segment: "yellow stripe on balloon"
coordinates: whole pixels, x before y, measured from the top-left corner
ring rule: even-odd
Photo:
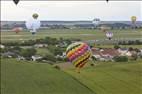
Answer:
[[[74,64],[75,66],[80,62],[87,58],[90,54],[90,52],[88,50],[86,53],[77,59],[77,61],[74,61]]]
[[[74,49],[73,49],[67,53],[67,57],[69,57],[75,52],[79,50],[77,49],[79,49],[83,46],[85,45],[83,44],[80,45],[80,46]]]

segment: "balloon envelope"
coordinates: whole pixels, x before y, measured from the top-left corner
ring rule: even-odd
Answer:
[[[39,18],[38,17],[38,15],[39,14],[35,13],[31,16],[35,19]]]
[[[27,21],[26,20],[25,26],[26,24],[27,29],[32,30],[34,31],[32,32],[36,32],[36,30],[40,28],[40,21],[37,19],[31,19]]]
[[[99,18],[95,18],[92,22],[93,24],[98,25],[99,25],[100,21],[100,19]]]
[[[18,33],[24,29],[20,27],[16,27],[11,30],[14,31],[16,33]]]
[[[113,37],[113,33],[111,32],[107,32],[106,35],[107,38],[112,38]]]
[[[69,61],[73,63],[73,65],[77,68],[82,68],[88,61],[92,54],[91,55],[91,50],[89,46],[85,43],[81,42],[75,42],[77,43],[73,43],[67,47],[66,54],[67,57]]]
[[[136,16],[132,16],[131,18],[132,22],[136,22],[136,18],[137,20]]]

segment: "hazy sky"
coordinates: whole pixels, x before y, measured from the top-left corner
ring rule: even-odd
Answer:
[[[137,16],[137,20],[142,21],[142,1],[111,1],[108,3],[105,2],[107,1],[20,1],[18,5],[17,6],[12,2],[14,1],[1,1],[1,20],[26,20],[35,12],[39,14],[39,19],[42,20],[91,20],[94,18],[99,18],[102,20],[120,20],[129,21],[131,16]]]

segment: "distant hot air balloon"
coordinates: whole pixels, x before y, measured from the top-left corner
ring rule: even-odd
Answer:
[[[107,31],[106,36],[110,41],[112,39],[113,35],[113,33],[112,32],[108,32]]]
[[[131,20],[134,25],[137,19],[137,17],[136,16],[132,16],[131,19]]]
[[[68,59],[74,66],[80,70],[80,68],[82,68],[88,61],[92,54],[91,51],[90,47],[85,43],[81,42],[75,42],[77,43],[73,43],[67,47],[66,54],[66,55]]]
[[[132,27],[135,28],[135,26],[137,18],[136,16],[132,16],[131,19],[132,23]]]
[[[95,26],[96,28],[100,23],[100,19],[99,18],[95,18],[95,20],[94,18],[92,22]]]
[[[21,27],[16,27],[11,30],[17,34],[23,30],[23,28]]]
[[[30,32],[34,35],[40,27],[40,25],[41,25],[39,20],[38,19],[38,14],[36,13],[35,12],[32,16],[33,18],[27,21],[25,22],[27,23],[25,23],[28,30],[30,30]]]

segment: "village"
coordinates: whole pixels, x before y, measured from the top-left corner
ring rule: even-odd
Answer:
[[[40,39],[24,41],[23,42],[18,44],[19,43],[10,43],[0,44],[1,54],[0,52],[1,57],[6,58],[15,58],[18,60],[23,60],[36,61],[49,63],[66,62],[68,61],[66,57],[66,52],[65,54],[66,48],[70,43],[81,41],[80,39],[65,39],[61,38],[59,39],[47,37],[44,39]],[[126,62],[130,60],[137,60],[138,58],[142,58],[142,50],[141,48],[137,49],[139,48],[128,47],[130,48],[121,47],[118,45],[114,45],[114,47],[112,48],[102,48],[98,47],[98,48],[94,46],[91,46],[92,55],[92,59],[95,61],[101,61],[105,62],[109,61],[114,62]],[[43,50],[43,52],[47,52],[46,54],[40,53],[39,55],[38,51],[40,50]]]

